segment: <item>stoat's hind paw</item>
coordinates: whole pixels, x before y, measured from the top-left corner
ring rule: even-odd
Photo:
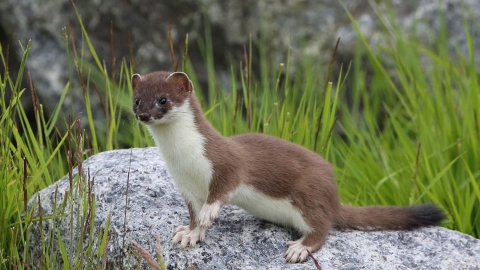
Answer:
[[[175,245],[180,242],[180,246],[183,248],[190,247],[194,247],[198,241],[203,241],[205,237],[205,230],[199,227],[196,228],[192,230],[190,230],[189,226],[180,226],[175,232],[172,241],[172,245]]]
[[[303,245],[301,244],[303,239],[302,239],[295,241],[291,241],[287,243],[288,249],[285,255],[286,260],[290,263],[295,263],[304,262],[308,257],[308,253],[307,249],[311,251],[311,248]]]

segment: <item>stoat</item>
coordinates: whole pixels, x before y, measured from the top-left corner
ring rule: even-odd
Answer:
[[[352,207],[342,205],[339,200],[332,166],[319,155],[296,144],[274,137],[256,133],[224,137],[216,131],[203,115],[201,107],[195,95],[193,85],[186,74],[182,72],[165,72],[161,71],[144,75],[134,74],[131,81],[133,90],[133,111],[137,119],[147,127],[165,160],[167,168],[187,206],[190,217],[190,225],[177,227],[171,243],[194,247],[197,242],[204,240],[206,231],[218,216],[220,208],[226,204],[234,204],[262,219],[294,228],[303,235],[300,239],[287,243],[286,260],[293,263],[306,261],[309,252],[314,252],[320,249],[325,242],[328,231],[333,227],[341,228],[397,230],[406,230],[438,224],[446,217],[439,208],[432,204],[404,207]]]

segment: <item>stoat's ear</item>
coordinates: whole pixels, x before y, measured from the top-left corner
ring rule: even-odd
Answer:
[[[172,84],[175,85],[176,90],[182,92],[190,92],[194,89],[193,88],[192,84],[187,74],[183,72],[174,72],[168,76],[166,80],[167,82]]]
[[[140,74],[133,74],[131,78],[132,89],[136,89],[136,88],[141,80],[142,80],[142,78]]]

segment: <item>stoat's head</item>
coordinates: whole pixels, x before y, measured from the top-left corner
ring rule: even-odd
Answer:
[[[131,80],[133,92],[133,102],[132,109],[137,119],[144,124],[149,125],[153,125],[169,123],[173,122],[184,110],[178,109],[188,101],[193,91],[193,87],[191,82],[186,74],[182,72],[165,72],[161,71],[152,73],[142,76],[138,74],[134,74]]]

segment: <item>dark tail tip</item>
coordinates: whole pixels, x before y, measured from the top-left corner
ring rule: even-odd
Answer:
[[[442,221],[446,219],[446,215],[444,213],[440,208],[433,204],[425,204],[417,206],[411,206],[411,213],[415,221],[415,224],[413,224],[413,227],[417,227],[432,226],[439,225]]]

